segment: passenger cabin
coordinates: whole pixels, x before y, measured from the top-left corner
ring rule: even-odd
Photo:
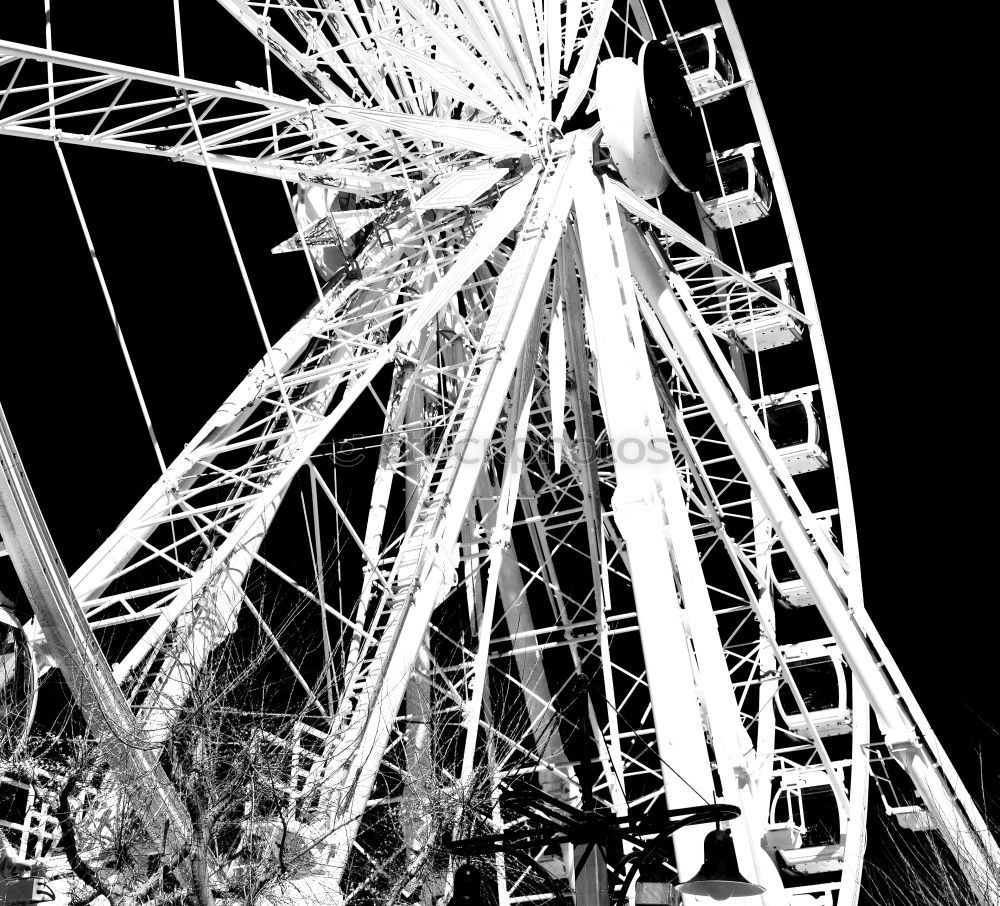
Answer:
[[[807,710],[807,714],[803,714],[788,683],[782,683],[776,700],[777,708],[789,731],[811,738],[810,720],[819,737],[847,734],[851,728],[851,712],[848,706],[848,688],[841,652],[831,643],[818,640],[783,647],[782,652],[790,674]]]
[[[902,829],[917,832],[927,832],[935,829],[934,821],[929,811],[923,803],[919,793],[915,791],[904,775],[904,769],[886,744],[882,742],[869,745],[865,747],[868,751],[871,770],[886,814],[892,816]]]
[[[791,474],[795,475],[828,468],[830,464],[828,456],[821,446],[823,440],[822,419],[813,402],[813,390],[798,389],[772,396],[765,406],[765,426],[770,437]]]
[[[846,826],[846,817],[839,804],[825,769],[812,767],[801,767],[781,773],[778,789],[772,801],[769,824],[764,836],[764,846],[775,853],[787,868],[799,874],[810,875],[840,870],[844,858],[846,837],[843,830]],[[843,784],[843,768],[835,768],[838,780]]]
[[[725,96],[734,81],[732,65],[719,48],[716,33],[720,26],[713,25],[679,37],[676,44],[671,38],[663,43],[675,56],[678,44],[686,66],[685,78],[696,106],[701,106]]]
[[[780,545],[776,537],[771,548],[769,560],[771,581],[780,603],[792,608],[806,607],[815,605],[815,598],[802,579],[788,555]],[[832,513],[815,513],[818,530],[825,532],[828,538],[833,539]],[[815,530],[813,536],[815,541]]]
[[[731,319],[730,333],[746,352],[762,351],[792,344],[802,339],[804,332],[802,319],[795,314],[800,311],[797,297],[792,286],[793,275],[791,262],[756,271],[749,279],[758,289],[735,283],[727,295],[727,306]],[[767,293],[779,300],[779,305],[763,294]]]
[[[772,580],[774,587],[781,602],[792,608],[811,606],[815,604],[815,599],[792,563],[790,558],[784,550],[776,550],[771,552],[770,563]]]
[[[706,165],[705,188],[698,194],[713,229],[720,230],[742,225],[758,220],[768,215],[772,204],[772,194],[770,184],[754,163],[754,152],[759,145],[752,143],[722,152],[714,159],[709,155]]]

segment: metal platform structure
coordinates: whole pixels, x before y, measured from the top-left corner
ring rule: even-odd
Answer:
[[[261,335],[262,358],[172,460],[156,449],[161,473],[112,534],[71,575],[62,565],[5,422],[0,433],[0,538],[30,610],[21,627],[37,668],[41,701],[58,669],[117,780],[95,798],[138,789],[149,836],[182,846],[193,825],[163,752],[201,674],[218,651],[257,646],[296,718],[266,730],[288,779],[279,810],[309,865],[285,880],[289,902],[437,902],[448,895],[456,861],[438,845],[462,828],[501,835],[511,825],[499,793],[515,780],[572,803],[582,788],[617,822],[725,801],[741,810],[729,823],[743,875],[766,889],[760,906],[854,906],[859,894],[870,808],[885,808],[909,833],[939,832],[983,902],[996,895],[997,845],[865,610],[847,457],[821,318],[778,153],[728,0],[216,0],[263,47],[266,89],[188,79],[178,30],[178,74],[144,70],[45,48],[0,41],[0,135],[54,143],[110,311],[112,299],[61,147],[79,145],[158,158],[207,170]],[[609,142],[612,103],[594,95],[600,77],[653,42],[680,62],[707,175],[698,193],[646,168],[676,149],[645,147],[649,130]],[[277,252],[300,255],[315,275],[316,300],[282,337],[267,333],[215,175],[225,169],[285,184],[295,218]],[[482,856],[499,906],[548,901],[553,883],[573,892],[573,848],[539,843],[530,866]],[[24,816],[1,821],[22,858],[55,853],[59,832],[26,792]],[[704,830],[687,826],[674,834],[667,864],[682,879],[699,870]],[[303,82],[306,101],[276,94],[270,74],[281,66]],[[711,136],[729,121],[748,123],[738,146],[717,148]],[[114,320],[140,405],[156,442],[124,335]],[[11,647],[0,680],[14,684]],[[773,366],[791,346],[805,353]]]

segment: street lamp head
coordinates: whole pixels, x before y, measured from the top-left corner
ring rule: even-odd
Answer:
[[[456,869],[454,877],[453,895],[448,906],[482,906],[483,901],[482,892],[482,879],[479,870],[467,863]]]
[[[707,834],[704,844],[704,863],[696,875],[688,881],[676,885],[677,890],[686,895],[707,896],[719,902],[733,897],[747,897],[759,895],[765,892],[765,888],[750,882],[740,874],[730,830],[717,829]]]

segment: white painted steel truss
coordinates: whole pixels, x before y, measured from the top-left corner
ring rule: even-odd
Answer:
[[[266,47],[269,66],[283,66],[308,86],[312,99],[298,102],[264,89],[218,85],[0,41],[0,134],[128,151],[332,189],[342,212],[359,209],[353,265],[336,274],[304,317],[278,340],[58,595],[22,574],[38,615],[62,611],[88,623],[109,659],[77,694],[106,697],[109,663],[148,743],[161,744],[212,651],[250,640],[270,657],[300,715],[272,738],[310,785],[288,784],[300,835],[345,903],[393,886],[441,892],[449,874],[426,855],[446,832],[508,827],[497,787],[521,776],[571,799],[590,773],[597,800],[615,814],[649,814],[721,798],[744,810],[732,824],[743,874],[767,887],[766,906],[837,890],[841,906],[856,902],[864,849],[871,752],[890,753],[899,761],[905,807],[925,809],[978,885],[997,848],[863,609],[849,481],[820,320],[773,142],[728,3],[684,4],[685,29],[720,23],[740,80],[719,105],[699,108],[706,130],[728,103],[751,111],[784,227],[763,261],[747,268],[736,230],[696,240],[666,205],[654,207],[627,190],[599,151],[600,128],[570,129],[584,110],[598,60],[636,53],[642,38],[674,36],[671,8],[610,0],[365,0],[218,2]],[[818,478],[828,504],[814,512],[771,434],[765,396],[805,386],[821,401],[831,468]],[[835,735],[817,723],[813,682],[795,664],[802,645],[837,653],[851,708]],[[840,827],[817,854],[779,802],[818,777]],[[767,352],[754,345],[754,319],[780,316],[809,354],[800,370],[772,379]],[[501,904],[549,897],[536,869],[498,859],[492,870]],[[806,619],[777,597],[771,560],[778,549],[788,555],[812,600]],[[755,269],[792,263],[799,303],[752,279]],[[678,832],[671,857],[683,878],[699,868],[701,832]],[[333,210],[284,246],[342,244]],[[37,653],[68,666],[45,618],[30,627]],[[413,813],[433,800],[445,818],[433,826]],[[548,865],[569,855],[554,848],[533,854]],[[20,564],[27,541],[4,537]]]

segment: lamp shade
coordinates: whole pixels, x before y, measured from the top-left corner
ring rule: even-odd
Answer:
[[[760,895],[765,892],[765,888],[750,882],[740,874],[730,830],[717,829],[707,834],[704,844],[704,863],[696,875],[688,881],[677,885],[677,889],[683,894],[710,897],[714,900],[720,901],[735,897],[747,897]]]
[[[467,863],[455,870],[453,893],[449,906],[482,906],[482,879],[479,870]]]

